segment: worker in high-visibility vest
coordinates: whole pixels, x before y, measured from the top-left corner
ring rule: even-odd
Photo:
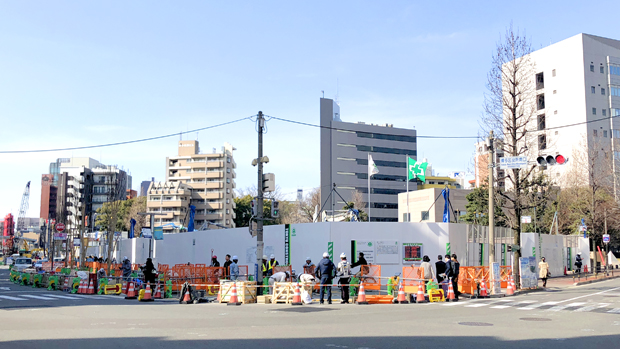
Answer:
[[[263,275],[266,276],[272,276],[273,274],[273,270],[275,266],[279,265],[279,264],[275,259],[275,255],[273,254],[271,254],[270,259],[268,262],[263,264]]]
[[[399,282],[399,277],[400,273],[398,273],[388,279],[387,289],[388,293],[388,295],[392,295],[395,293],[394,292],[398,286]]]

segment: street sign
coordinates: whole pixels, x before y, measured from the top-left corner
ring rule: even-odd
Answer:
[[[67,238],[67,234],[65,233],[54,233],[53,240],[66,240]]]
[[[517,156],[515,157],[503,157],[499,159],[500,161],[500,169],[515,169],[528,167],[527,166],[528,161],[526,156]]]
[[[608,243],[610,242],[610,235],[608,234],[604,234],[603,237],[603,242],[607,244]]]
[[[531,220],[531,216],[521,216],[521,223],[525,223],[527,224],[531,223],[532,219]]]
[[[56,224],[56,228],[55,226],[56,231],[61,232],[65,230],[65,225],[63,223],[60,223]]]

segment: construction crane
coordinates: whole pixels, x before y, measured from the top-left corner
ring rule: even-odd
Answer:
[[[19,233],[25,230],[26,221],[26,217],[29,206],[30,185],[31,183],[29,180],[24,191],[22,198],[20,209],[18,216],[17,223],[16,232]]]

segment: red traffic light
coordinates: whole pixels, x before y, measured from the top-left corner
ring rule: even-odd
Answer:
[[[565,163],[566,162],[566,158],[562,155],[557,155],[555,158],[556,163],[561,165]]]
[[[562,155],[555,155],[557,156],[550,155],[544,156],[546,155],[542,155],[537,157],[537,162],[539,166],[546,166],[561,165],[565,164],[568,160],[568,158],[567,158]]]

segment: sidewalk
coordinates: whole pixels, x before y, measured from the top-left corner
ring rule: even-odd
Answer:
[[[572,286],[576,286],[586,284],[612,279],[620,277],[620,271],[614,270],[613,275],[610,271],[609,276],[604,275],[606,273],[599,273],[595,276],[594,274],[590,273],[586,274],[582,273],[580,277],[575,276],[573,279],[573,275],[554,277],[547,280],[547,288],[563,288]],[[542,280],[539,280],[539,287],[542,287]]]

